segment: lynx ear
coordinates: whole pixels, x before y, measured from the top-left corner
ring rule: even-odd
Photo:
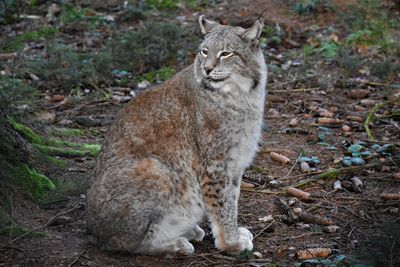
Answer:
[[[208,33],[214,28],[218,26],[220,26],[220,24],[216,22],[205,19],[204,15],[201,15],[199,18],[199,24],[202,34],[204,35]]]
[[[258,39],[262,33],[263,23],[261,20],[257,20],[251,27],[244,32],[241,37],[246,40],[251,41],[257,44]]]

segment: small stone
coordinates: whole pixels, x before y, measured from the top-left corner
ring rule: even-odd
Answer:
[[[138,89],[145,89],[151,85],[151,83],[149,81],[145,80],[142,81],[137,85]]]
[[[354,99],[361,99],[367,97],[369,94],[369,90],[365,89],[351,89],[347,94],[348,97]]]
[[[334,116],[334,114],[326,109],[322,108],[319,108],[318,111],[318,113],[320,117],[324,117],[333,118]]]
[[[46,18],[48,21],[51,21],[55,19],[55,16],[61,12],[61,10],[60,6],[55,3],[53,3],[48,7],[47,11]]]
[[[265,222],[271,222],[273,219],[272,215],[268,215],[261,218],[258,218],[258,221]]]
[[[260,252],[256,251],[257,252],[253,252],[253,254],[255,257],[260,259],[261,257],[262,259],[262,254]]]
[[[324,228],[324,232],[329,233],[334,233],[338,231],[339,230],[339,226],[335,225],[328,225],[330,226],[325,226]]]
[[[343,189],[342,186],[342,184],[340,180],[336,180],[334,183],[333,188],[334,190],[338,190]]]
[[[389,210],[389,212],[393,214],[394,213],[398,213],[399,211],[399,209],[395,207],[390,207]]]
[[[311,171],[311,169],[308,163],[306,162],[301,162],[300,167],[301,167],[301,171],[304,173],[307,173]]]
[[[302,230],[307,230],[311,228],[310,224],[298,223],[296,228]]]
[[[130,96],[123,96],[113,95],[111,99],[114,103],[118,104],[119,103],[125,103],[129,102],[132,97]]]
[[[350,132],[351,128],[351,127],[347,125],[343,125],[342,127],[342,131],[345,132]]]
[[[398,172],[394,174],[393,177],[395,179],[400,180],[400,172]]]
[[[279,116],[279,112],[275,109],[274,108],[270,108],[268,111],[269,116],[273,118],[277,117]]]
[[[382,172],[390,172],[391,171],[391,167],[389,166],[382,166],[381,171]]]
[[[299,214],[303,211],[302,208],[298,207],[294,208],[293,207],[293,212],[297,214]]]
[[[294,118],[290,120],[289,125],[290,127],[294,127],[298,126],[298,120],[295,118]]]

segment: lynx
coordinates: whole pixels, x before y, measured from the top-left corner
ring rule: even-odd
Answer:
[[[256,152],[260,136],[263,117],[267,71],[263,55],[258,43],[263,25],[258,19],[251,28],[224,26],[199,16],[200,31],[205,35],[193,64],[162,84],[142,93],[130,102],[120,113],[110,131],[97,161],[92,183],[87,194],[87,207],[88,229],[92,242],[102,249],[110,251],[123,251],[142,254],[190,254],[195,251],[191,241],[201,241],[206,233],[197,225],[205,214],[208,218],[217,249],[224,251],[253,250],[253,236],[249,230],[237,225],[239,195],[242,173],[250,164]]]

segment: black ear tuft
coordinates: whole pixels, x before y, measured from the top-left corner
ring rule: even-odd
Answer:
[[[204,35],[208,33],[214,28],[218,26],[220,26],[220,24],[216,22],[209,20],[205,19],[204,15],[201,15],[199,18],[199,24],[202,34]]]

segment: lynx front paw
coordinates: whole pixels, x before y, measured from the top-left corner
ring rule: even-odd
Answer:
[[[194,248],[192,244],[185,238],[181,237],[182,238],[178,238],[175,242],[175,252],[179,254],[188,255],[193,254],[194,252]]]
[[[253,242],[252,244],[253,237],[252,233],[247,229],[243,227],[239,227],[238,229],[239,235],[238,243],[240,251],[247,250],[251,251],[253,248]]]
[[[238,230],[238,234],[234,240],[230,241],[225,239],[226,238],[220,238],[224,236],[221,235],[217,236],[215,240],[215,246],[219,249],[223,251],[242,251],[247,250],[251,251],[253,248],[253,242],[252,244],[253,237],[252,233],[247,229],[243,227],[239,227]]]

